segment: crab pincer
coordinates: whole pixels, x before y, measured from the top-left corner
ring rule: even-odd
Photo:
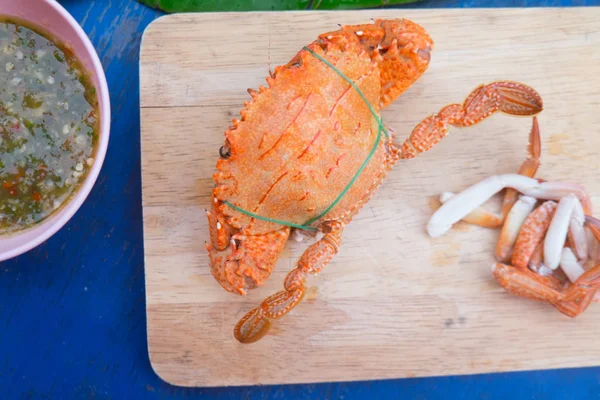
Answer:
[[[448,134],[448,126],[467,127],[477,124],[493,114],[499,112],[518,117],[527,116],[534,117],[543,110],[543,102],[541,96],[532,88],[522,83],[507,81],[497,81],[485,85],[481,85],[470,93],[462,104],[451,104],[443,108],[437,113],[426,118],[415,127],[408,138],[401,147],[400,158],[406,159],[416,157],[420,153],[430,149]],[[538,169],[532,165],[526,169]]]

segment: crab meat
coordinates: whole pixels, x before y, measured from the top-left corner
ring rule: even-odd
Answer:
[[[516,174],[506,174],[488,177],[452,197],[433,214],[427,225],[427,232],[432,237],[439,237],[448,231],[454,223],[459,221],[503,189],[511,188],[516,190],[524,195],[538,199],[551,200],[559,200],[572,193],[579,198],[585,210],[591,209],[591,202],[586,191],[579,186],[570,183],[550,182],[540,182],[535,179]]]
[[[584,261],[587,259],[589,250],[584,226],[585,222],[585,218],[584,211],[579,201],[577,199],[569,225],[568,238],[573,246],[575,253],[579,259]]]
[[[549,182],[533,179],[540,164],[539,160],[541,147],[537,120],[534,116],[530,136],[529,155],[519,170],[519,174],[496,175],[485,179],[457,194],[445,192],[440,196],[441,206],[428,221],[427,231],[432,238],[442,235],[455,223],[461,220],[486,227],[497,227],[489,222],[491,216],[503,226],[496,248],[496,257],[499,262],[492,267],[493,275],[501,286],[508,292],[519,296],[549,303],[566,316],[574,317],[585,311],[591,302],[600,302],[600,264],[596,264],[600,259],[600,220],[591,217],[591,200],[585,189],[578,184],[555,182]],[[507,189],[499,216],[480,206],[503,189]],[[536,209],[537,200],[547,200]]]
[[[537,200],[532,197],[526,196],[521,196],[517,202],[513,205],[508,214],[504,223],[496,249],[496,257],[499,261],[506,262],[510,258],[512,249],[517,239],[520,230],[528,216],[533,210],[537,201]]]
[[[569,248],[563,248],[562,251],[560,261],[560,266],[563,271],[571,282],[576,282],[579,277],[585,272],[579,263],[573,251]]]
[[[477,207],[467,215],[463,219],[465,222],[487,228],[497,228],[501,226],[503,221],[502,217],[482,207]],[[456,194],[449,192],[443,192],[440,196],[439,200],[441,204],[443,204]]]
[[[490,199],[491,197],[507,187],[511,187],[521,191],[539,186],[539,181],[516,174],[503,175],[491,176],[468,188],[447,200],[432,216],[427,225],[427,231],[431,237],[439,237],[448,231],[453,224],[466,217],[467,215]]]
[[[545,237],[544,244],[544,263],[549,269],[555,270],[560,264],[562,247],[564,247],[570,226],[576,228],[571,228],[572,235],[575,247],[579,247],[578,255],[580,253],[587,255],[587,240],[583,229],[584,217],[583,210],[576,196],[571,194],[560,200],[557,207]]]

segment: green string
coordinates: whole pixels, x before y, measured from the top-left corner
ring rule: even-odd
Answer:
[[[318,230],[312,227],[293,223],[289,222],[282,221],[258,215],[238,207],[234,205],[227,201],[222,202],[232,208],[242,213],[254,218],[265,221],[279,224],[289,226],[306,230]]]
[[[328,208],[302,225],[270,218],[258,215],[238,207],[227,201],[223,201],[227,206],[253,218],[269,222],[306,230],[316,231],[317,229],[309,225],[323,217],[334,208],[345,195],[356,181],[373,156],[380,141],[382,132],[389,137],[381,120],[358,86],[328,61],[307,47],[304,47],[309,53],[321,61],[336,72],[340,76],[344,79],[354,88],[364,101],[379,125],[377,136],[373,147],[365,160],[349,183]]]

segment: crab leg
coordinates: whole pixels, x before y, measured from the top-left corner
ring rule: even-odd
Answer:
[[[527,217],[522,227],[519,232],[516,240],[512,257],[512,265],[517,268],[522,269],[527,269],[529,263],[537,247],[544,239],[547,230],[552,220],[557,204],[552,201],[546,201]]]
[[[585,311],[590,304],[593,300],[595,295],[597,294],[597,290],[589,290],[580,293],[574,300],[568,301],[560,301],[552,305],[557,309],[557,310],[566,315],[573,318]]]
[[[570,317],[574,317],[582,312],[588,307],[594,296],[596,289],[588,290],[581,290],[573,291],[571,298],[567,298],[560,288],[560,282],[551,276],[544,277],[526,269],[524,270],[500,263],[496,263],[492,267],[493,274],[501,286],[509,293],[518,296],[530,299],[549,303],[562,313]]]
[[[540,165],[541,147],[541,142],[539,129],[539,125],[537,120],[537,116],[533,117],[532,127],[529,138],[528,151],[529,154],[527,158],[522,164],[519,169],[518,174],[532,178],[534,177]],[[518,198],[518,192],[514,189],[508,188],[506,192],[501,211],[503,218],[506,218]]]
[[[495,113],[499,111],[514,116],[535,116],[543,110],[543,103],[541,97],[534,89],[521,83],[504,81],[498,81],[486,85],[482,85],[472,91],[462,104],[452,104],[445,107],[437,114],[428,117],[415,127],[409,137],[401,147],[399,157],[405,159],[416,157],[419,153],[428,151],[448,133],[448,126],[467,127],[478,123]]]
[[[338,251],[344,226],[342,222],[334,222],[325,226],[325,234],[320,240],[309,247],[303,254],[298,262],[298,266],[288,274],[284,282],[285,290],[278,292],[264,300],[260,306],[250,311],[239,321],[234,330],[234,336],[242,343],[249,343],[256,342],[268,333],[272,320],[281,318],[295,307],[302,299],[306,290],[305,281],[308,273],[318,273],[330,262]]]
[[[586,309],[594,298],[600,288],[600,264],[599,264],[585,272],[567,289],[566,289],[561,303],[572,303],[571,305],[572,313],[567,315],[575,317]]]
[[[540,269],[543,265],[542,260],[543,262],[543,241],[540,241],[540,242],[536,247],[528,263],[529,268],[535,272],[539,272]]]
[[[511,209],[506,217],[505,222],[502,228],[499,240],[496,247],[496,257],[498,261],[505,262],[509,261],[513,247],[516,241],[520,231],[528,216],[533,210],[537,201],[536,199],[528,196],[521,196]]]
[[[594,236],[594,235],[590,229],[586,229],[586,236],[588,240],[588,258],[586,261],[590,263],[595,263],[600,261],[599,253],[600,255],[600,247],[598,241]]]
[[[540,301],[555,303],[562,300],[563,296],[556,281],[537,274],[527,269],[516,268],[510,265],[499,263],[495,263],[492,267],[492,271],[494,276],[501,286],[508,292],[514,295]]]
[[[585,225],[592,237],[588,243],[589,253],[590,259],[594,262],[600,261],[600,220],[590,216],[585,216]]]

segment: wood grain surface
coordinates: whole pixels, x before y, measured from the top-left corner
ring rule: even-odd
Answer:
[[[287,62],[302,46],[314,40],[319,33],[337,28],[337,24],[363,23],[378,17],[405,17],[424,25],[435,41],[431,65],[424,77],[383,113],[384,120],[403,140],[420,120],[449,103],[461,101],[477,85],[499,79],[517,80],[534,86],[544,97],[545,110],[539,118],[543,142],[543,156],[539,176],[549,180],[574,181],[588,187],[595,207],[600,206],[600,183],[597,178],[600,116],[600,8],[577,9],[381,10],[347,12],[229,13],[173,15],[156,20],[144,34],[140,59],[142,175],[147,321],[150,360],[156,372],[169,383],[185,386],[216,386],[360,380],[599,365],[600,306],[595,305],[574,321],[545,305],[507,295],[492,278],[490,268],[498,232],[460,223],[444,237],[432,239],[425,234],[425,225],[432,212],[432,198],[444,190],[459,191],[489,175],[516,171],[524,157],[531,120],[497,115],[471,129],[456,129],[430,152],[397,165],[377,193],[345,231],[341,251],[317,279],[310,278],[307,297],[290,315],[275,323],[269,336],[252,345],[240,345],[231,332],[239,317],[282,286],[282,281],[307,245],[289,242],[268,284],[241,298],[224,291],[210,275],[204,242],[209,239],[204,209],[208,206],[212,175],[225,130],[249,97],[245,89],[262,85],[270,67]]]

